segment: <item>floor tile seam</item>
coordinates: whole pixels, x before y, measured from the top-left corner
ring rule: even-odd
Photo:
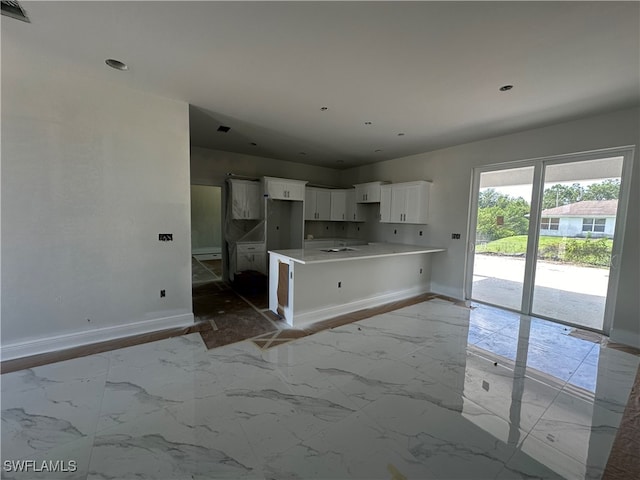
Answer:
[[[585,363],[587,358],[596,347],[598,345],[594,344],[590,350],[585,354],[580,362],[562,387],[563,391],[565,387],[570,384],[571,378],[572,380],[583,365],[590,365]],[[597,374],[596,376],[596,382],[597,380]],[[596,365],[596,369],[597,367],[597,362]]]
[[[534,439],[544,444],[548,447],[553,449],[561,454],[582,465],[587,466],[584,459],[577,458],[577,457],[570,453],[554,446],[544,439],[537,435],[532,431],[530,435]],[[609,453],[606,461],[605,459],[604,465],[606,465],[609,456],[610,456],[613,443],[615,436],[615,434],[611,441],[611,448],[609,449]],[[589,460],[589,456],[587,452],[587,461]]]
[[[106,390],[106,383],[111,371],[112,365],[112,355],[107,356],[108,367],[104,378],[104,382],[100,401],[100,405],[96,416],[91,446],[89,450],[89,454],[87,460],[87,466],[86,477],[88,478],[90,470],[92,456],[94,451],[95,443],[96,436],[98,435],[98,426],[103,412],[104,402]]]
[[[197,263],[201,266],[207,271],[213,275],[216,279],[217,280],[221,280],[221,277],[219,276],[205,264],[202,262],[197,258],[193,256],[191,257],[196,260]]]

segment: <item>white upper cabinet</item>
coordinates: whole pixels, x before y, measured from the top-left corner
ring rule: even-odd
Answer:
[[[231,194],[231,214],[233,219],[240,219],[253,220],[262,218],[262,201],[261,187],[259,182],[245,180],[229,179]]]
[[[360,184],[353,185],[355,186],[356,203],[380,203],[380,188],[385,182],[377,182],[371,182]]]
[[[353,222],[364,222],[365,220],[364,212],[363,211],[364,207],[361,207],[356,201],[356,193],[354,188],[346,190],[346,208],[347,220]]]
[[[392,217],[391,214],[392,189],[392,185],[388,184],[381,186],[380,216],[380,222],[386,223],[391,222]]]
[[[348,190],[339,189],[341,190],[331,190],[331,212],[330,219],[333,221],[348,221],[347,210],[347,194]]]
[[[380,221],[384,223],[397,223],[428,224],[428,202],[430,183],[425,181],[417,181],[382,186],[382,190],[380,210]]]
[[[264,192],[268,197],[270,199],[279,200],[304,201],[305,197],[305,187],[306,181],[302,181],[271,177],[264,177]]]
[[[331,219],[331,190],[327,189],[312,187],[306,187],[305,196],[305,220],[323,220],[327,221]]]

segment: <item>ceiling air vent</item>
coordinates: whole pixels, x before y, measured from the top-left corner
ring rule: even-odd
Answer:
[[[18,1],[1,0],[1,11],[2,15],[5,15],[25,22],[30,23],[30,21],[24,10],[21,6]]]
[[[222,125],[220,125],[217,129],[218,133],[219,132],[227,133],[230,129],[230,127]]]

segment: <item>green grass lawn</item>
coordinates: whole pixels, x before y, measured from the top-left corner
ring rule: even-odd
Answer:
[[[539,248],[538,257],[544,259],[560,261],[571,261],[571,263],[598,265],[608,264],[608,260],[603,260],[603,254],[597,260],[587,253],[578,258],[565,259],[568,242],[576,242],[579,246],[588,240],[582,238],[568,239],[561,237],[541,236],[539,240]],[[526,253],[527,241],[527,235],[520,235],[500,239],[476,246],[476,253],[488,253],[515,256],[523,255]],[[609,253],[609,255],[612,247],[612,240],[607,238],[604,242]],[[591,239],[590,242],[594,243],[598,240]]]

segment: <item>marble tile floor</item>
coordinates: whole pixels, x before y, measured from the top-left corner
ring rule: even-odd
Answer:
[[[640,357],[571,335],[564,327],[483,306],[469,309],[438,298],[330,329],[264,351],[247,341],[208,350],[196,333],[2,375],[2,478],[129,479],[310,479],[462,479],[601,478],[640,363]],[[19,460],[33,460],[36,466],[75,463],[75,472],[13,472],[5,468]]]

